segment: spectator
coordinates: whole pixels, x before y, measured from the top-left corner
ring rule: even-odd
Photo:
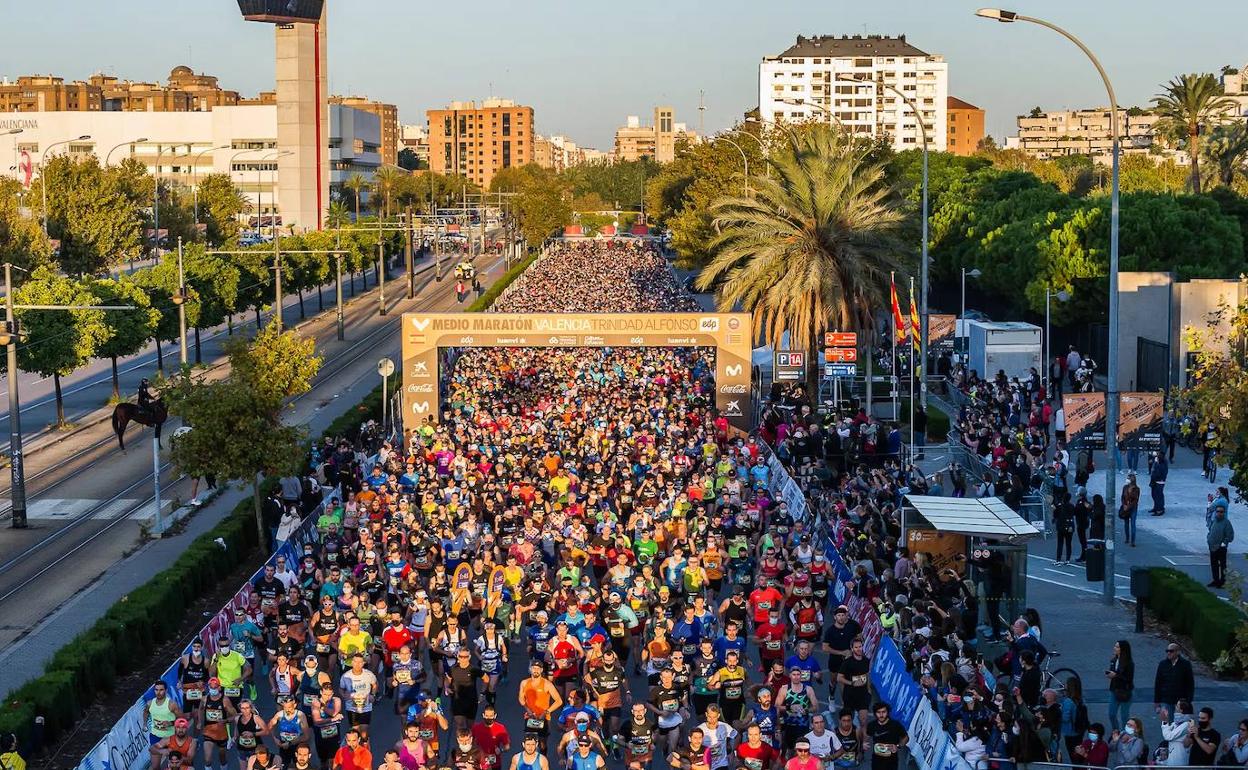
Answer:
[[[1150,491],[1154,507],[1149,512],[1154,516],[1162,516],[1165,512],[1165,497],[1164,490],[1168,472],[1168,464],[1164,455],[1160,451],[1154,453],[1149,472]]]
[[[1211,587],[1220,588],[1224,587],[1226,578],[1228,549],[1229,545],[1234,539],[1234,529],[1226,514],[1226,509],[1219,507],[1214,510],[1213,520],[1209,524],[1207,536],[1207,544],[1209,549],[1212,580],[1207,584]]]
[[[1122,639],[1115,643],[1111,660],[1105,674],[1108,680],[1110,694],[1109,717],[1111,729],[1116,732],[1124,725],[1128,717],[1134,686],[1134,665],[1131,653],[1131,646],[1129,641]]]
[[[1194,697],[1194,676],[1191,662],[1182,656],[1179,646],[1172,642],[1167,647],[1166,656],[1158,665],[1154,682],[1154,707],[1174,713],[1180,700],[1190,702]]]
[[[1160,763],[1169,766],[1185,766],[1189,764],[1189,755],[1191,743],[1191,735],[1196,729],[1191,703],[1186,699],[1180,699],[1176,705],[1172,720],[1170,710],[1164,705],[1160,708],[1161,735],[1165,745],[1159,748],[1160,754],[1158,758]]]
[[[1075,750],[1075,763],[1095,767],[1108,767],[1110,749],[1105,739],[1104,726],[1100,723],[1093,723],[1088,729],[1084,739]]]
[[[1126,721],[1122,731],[1115,730],[1111,735],[1111,754],[1110,767],[1116,767],[1126,765],[1145,765],[1149,759],[1145,755],[1147,748],[1143,726],[1139,719],[1132,717]]]

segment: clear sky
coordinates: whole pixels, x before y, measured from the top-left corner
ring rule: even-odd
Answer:
[[[330,0],[330,93],[355,93],[398,104],[401,122],[423,124],[425,109],[495,94],[534,106],[539,132],[567,134],[580,143],[609,150],[614,129],[629,114],[649,115],[654,104],[673,104],[679,120],[697,129],[699,92],[705,91],[705,128],[723,130],[756,104],[758,61],[786,49],[798,34],[907,34],[910,43],[949,61],[950,93],[987,109],[988,131],[999,138],[1013,132],[1014,116],[1037,105],[1047,108],[1091,106],[1107,101],[1095,72],[1072,44],[1035,25],[1005,25],[973,17],[976,0],[635,0],[477,0],[469,2],[426,0]],[[234,0],[0,0],[0,16],[9,28],[0,49],[0,76],[50,72],[75,80],[100,70],[133,80],[162,80],[180,63],[219,76],[222,86],[250,95],[274,87],[273,32],[268,25],[243,22]],[[1248,64],[1248,2],[1241,0],[1025,0],[1008,7],[1063,25],[1081,37],[1103,59],[1122,103],[1146,105],[1162,83],[1179,73]]]

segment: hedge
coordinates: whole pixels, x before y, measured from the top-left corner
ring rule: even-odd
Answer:
[[[1236,632],[1248,619],[1233,605],[1221,599],[1196,580],[1181,571],[1171,568],[1154,567],[1149,569],[1150,593],[1147,604],[1160,620],[1168,624],[1175,632],[1191,638],[1194,651],[1199,658],[1211,664],[1225,651],[1234,645]]]
[[[95,624],[57,652],[48,663],[45,673],[6,695],[0,703],[0,734],[16,734],[20,746],[31,747],[36,716],[46,719],[40,743],[47,745],[66,733],[96,697],[113,692],[117,679],[146,665],[157,647],[175,638],[190,606],[199,598],[219,588],[223,579],[245,562],[259,545],[251,496],[247,496],[214,528],[196,538],[169,567],[119,600]],[[351,435],[365,419],[381,417],[381,389],[379,385],[355,407],[329,424],[325,436]],[[484,310],[538,255],[531,255],[503,275],[469,308],[470,313]],[[267,494],[277,480],[267,480],[261,487],[261,494]],[[215,542],[219,538],[227,544],[224,550]]]

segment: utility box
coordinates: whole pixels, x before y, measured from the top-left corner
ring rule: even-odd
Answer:
[[[1026,378],[1033,367],[1042,374],[1042,329],[1031,324],[1016,322],[968,321],[968,367],[976,371],[981,378],[991,380],[1000,369],[1009,377]]]

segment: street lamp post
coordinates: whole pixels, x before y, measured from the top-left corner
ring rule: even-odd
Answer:
[[[229,163],[228,173],[231,175],[231,182],[232,180],[233,167],[236,159],[243,154],[260,151],[268,148],[251,148],[240,150],[232,154]],[[256,207],[257,217],[259,214],[260,193],[258,189],[257,191],[257,200]]]
[[[42,196],[43,220],[43,230],[46,238],[48,235],[47,181],[45,163],[48,152],[55,147],[68,144],[74,141],[83,141],[91,139],[91,135],[83,135],[73,139],[69,139],[54,143],[45,148],[40,157],[40,180]]]
[[[969,272],[964,266],[961,270],[961,298],[960,311],[958,319],[960,328],[958,329],[960,336],[955,334],[955,341],[962,339],[969,339],[969,335],[966,329],[965,323],[966,301],[966,279],[969,275],[972,278],[977,279],[982,275],[982,271],[977,268],[970,269]],[[969,343],[959,354],[961,357],[967,355],[969,347]]]
[[[721,141],[725,142],[733,146],[740,153],[743,160],[744,168],[744,190],[746,198],[750,197],[749,174],[749,164],[747,155],[739,144],[724,136],[719,136],[712,140],[712,144]]]
[[[262,185],[261,176],[265,160],[280,158],[285,155],[293,154],[293,151],[280,151],[263,156],[257,166],[257,224],[256,235],[258,239],[262,231],[263,216],[262,205]],[[275,219],[271,213],[270,218],[271,228],[276,239]],[[276,209],[276,192],[274,192],[272,209]]]
[[[17,139],[12,139],[13,162],[14,160],[12,168],[16,177],[20,175],[18,170],[19,165],[17,149]],[[10,135],[14,136],[23,132],[24,129],[20,128],[12,128],[0,133],[4,135]]]
[[[148,141],[147,137],[143,137],[119,143],[111,148],[105,155],[104,166],[109,167],[111,160],[111,155],[118,149],[128,145],[132,145]]]
[[[1051,30],[1063,36],[1080,49],[1092,63],[1103,82],[1109,99],[1112,141],[1111,204],[1109,270],[1109,333],[1106,405],[1106,439],[1107,465],[1105,501],[1105,579],[1103,585],[1103,600],[1111,605],[1115,599],[1115,578],[1114,569],[1115,545],[1116,489],[1118,466],[1117,427],[1118,421],[1118,361],[1117,340],[1118,334],[1119,210],[1119,163],[1120,141],[1118,106],[1112,83],[1099,60],[1085,44],[1073,34],[1047,21],[1000,9],[984,8],[976,12],[978,16],[1006,23],[1020,21],[1033,23]]]
[[[1050,330],[1051,299],[1056,299],[1060,302],[1067,302],[1071,296],[1064,290],[1053,292],[1051,288],[1046,286],[1044,345],[1044,359],[1042,376],[1048,384],[1046,395],[1052,391],[1052,385],[1047,375],[1051,353]]]
[[[160,159],[164,152],[158,143],[153,176],[154,180],[154,201],[153,234],[153,255],[154,261],[159,261],[159,189]]]

